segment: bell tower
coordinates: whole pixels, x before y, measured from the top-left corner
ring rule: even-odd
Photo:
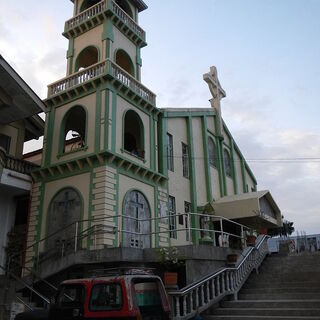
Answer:
[[[74,3],[73,17],[65,23],[63,34],[68,40],[66,77],[48,85],[46,124],[42,168],[33,174],[36,184],[34,201],[39,205],[32,211],[36,232],[29,236],[29,243],[42,239],[54,232],[58,232],[66,224],[73,224],[73,228],[68,234],[88,234],[80,243],[82,248],[93,249],[101,249],[107,247],[152,247],[168,244],[168,234],[159,236],[156,231],[162,227],[158,214],[166,215],[167,205],[167,176],[163,171],[162,157],[158,155],[158,143],[164,137],[158,135],[159,110],[156,106],[156,95],[141,83],[141,50],[146,44],[145,31],[138,25],[138,15],[148,7],[142,0],[70,0]],[[66,243],[66,233],[61,233],[53,241]],[[101,228],[105,231],[93,237],[94,228]],[[39,250],[48,250],[49,242],[39,247]]]

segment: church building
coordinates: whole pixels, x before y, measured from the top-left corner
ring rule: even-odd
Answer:
[[[139,25],[138,15],[148,7],[142,0],[72,0],[74,7],[73,17],[66,21],[63,34],[68,40],[66,76],[48,86],[48,90],[42,163],[40,168],[32,172],[33,182],[30,208],[26,258],[26,266],[32,267],[35,259],[61,248],[66,252],[81,249],[88,251],[112,248],[127,248],[142,249],[203,243],[201,214],[208,213],[234,220],[258,229],[268,229],[281,224],[281,212],[268,191],[257,191],[257,181],[221,116],[221,100],[226,95],[219,82],[216,68],[212,67],[203,77],[212,95],[209,108],[181,109],[165,109],[157,107],[155,94],[141,83],[142,49],[147,45],[145,32]]]

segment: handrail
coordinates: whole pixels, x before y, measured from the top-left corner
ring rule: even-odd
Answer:
[[[64,31],[64,33],[68,33],[71,30],[78,27],[83,24],[98,16],[103,14],[110,9],[115,16],[116,16],[128,27],[141,39],[145,40],[145,31],[118,5],[114,1],[108,0],[103,0],[101,1],[66,21]],[[102,21],[100,18],[98,21],[101,23]]]
[[[35,310],[29,305],[21,298],[19,296],[15,296],[15,300],[16,299],[19,301],[26,307],[31,311]]]
[[[74,73],[68,76],[48,85],[48,98],[55,96],[55,95],[63,93],[70,89],[74,88],[80,85],[83,85],[94,79],[108,75],[112,76],[112,77],[120,82],[134,92],[134,93],[150,103],[150,104],[155,105],[155,99],[156,95],[139,81],[130,74],[115,63],[108,59],[106,60],[96,63],[80,71]]]
[[[206,281],[222,273],[227,270],[239,270],[240,268],[243,264],[252,251],[256,248],[252,247],[251,247],[245,255],[241,261],[237,266],[238,267],[225,267],[202,279],[195,283],[185,287],[177,291],[170,291],[170,294],[183,294],[191,290],[196,286],[198,286],[205,282]],[[261,244],[263,240],[259,242],[259,245],[262,245]]]
[[[29,285],[19,277],[15,275],[15,274],[8,270],[4,267],[1,265],[0,264],[0,269],[1,269],[7,273],[17,281],[22,284],[31,291],[35,294],[45,302],[48,304],[50,304],[50,300],[43,295],[35,289]]]
[[[15,171],[24,174],[30,174],[30,173],[34,168],[38,168],[39,166],[31,162],[21,159],[19,159],[8,154],[7,154],[6,150],[1,147],[0,148],[0,164],[3,168]]]
[[[100,222],[106,222],[111,219],[125,218],[138,221],[140,222],[166,219],[168,221],[172,215],[168,215],[165,217],[157,217],[144,219],[140,219],[132,217],[127,217],[123,215],[109,216],[104,216],[103,214],[94,217],[93,219],[86,219],[73,222],[66,226],[48,235],[25,248],[25,252],[31,249],[36,253],[31,258],[24,262],[25,265],[33,261],[39,262],[40,246],[49,239],[72,228],[76,228],[76,232],[67,239],[64,239],[70,249],[69,242],[74,238],[74,251],[78,251],[78,243],[92,235],[96,232],[101,232],[101,228],[97,231],[97,223],[104,225]],[[177,232],[185,232],[189,234],[189,241],[191,241],[190,232],[208,232],[214,234],[228,235],[231,237],[242,239],[242,246],[244,245],[245,241],[243,229],[244,230],[249,228],[245,226],[237,223],[242,229],[240,235],[235,234],[231,234],[222,229],[220,230],[214,230],[206,228],[207,227],[197,228],[190,227],[190,222],[188,228],[182,228],[171,230],[166,221],[161,227],[161,229],[142,233],[136,232],[115,227],[112,230],[104,232],[119,233],[129,233],[136,236],[144,236],[156,234],[167,234],[172,231]],[[95,231],[92,226],[89,229],[78,232],[78,226],[84,223],[96,224]],[[21,256],[22,253],[16,253],[8,257],[8,267],[10,270],[11,262],[17,257]],[[228,219],[218,216],[207,215],[207,217],[220,219],[222,221]],[[182,215],[192,215],[206,216],[206,215],[194,213],[186,213]],[[61,248],[62,252],[62,257],[65,253],[65,248],[63,244]],[[213,240],[213,245],[216,245],[214,235]]]
[[[201,279],[194,283],[180,290],[172,291],[168,292],[172,308],[172,319],[190,319],[196,314],[197,310],[201,312],[207,309],[227,295],[236,295],[250,274],[252,270],[258,268],[268,252],[267,242],[268,236],[260,236],[256,246],[249,249],[241,262],[235,267],[226,267],[221,269],[206,277]]]

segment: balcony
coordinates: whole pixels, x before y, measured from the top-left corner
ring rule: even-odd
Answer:
[[[82,12],[76,16],[66,21],[63,35],[67,38],[75,37],[89,30],[97,25],[101,24],[107,17],[111,17],[114,24],[136,44],[142,47],[146,45],[145,38],[145,31],[124,11],[112,0],[102,0],[102,1],[86,10]]]
[[[30,175],[31,171],[36,168],[39,168],[39,166],[27,161],[15,158],[6,154],[5,150],[0,147],[0,176],[1,174],[3,169],[8,169],[19,173],[26,174]]]
[[[48,86],[48,98],[46,102],[52,105],[68,101],[69,100],[84,92],[87,92],[91,89],[95,89],[99,84],[109,80],[124,94],[147,109],[151,109],[155,107],[156,103],[156,95],[119,66],[108,59],[102,62],[100,62],[74,74],[56,82]]]

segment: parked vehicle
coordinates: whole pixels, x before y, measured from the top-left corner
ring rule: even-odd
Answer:
[[[60,286],[57,294],[51,301],[48,317],[49,320],[70,320],[99,319],[120,319],[153,320],[165,320],[169,319],[170,313],[168,298],[161,279],[157,276],[150,273],[144,270],[131,269],[121,270],[110,270],[105,270],[104,275],[91,278],[67,280],[62,282]],[[30,319],[30,313],[24,313],[17,320],[23,320]]]

